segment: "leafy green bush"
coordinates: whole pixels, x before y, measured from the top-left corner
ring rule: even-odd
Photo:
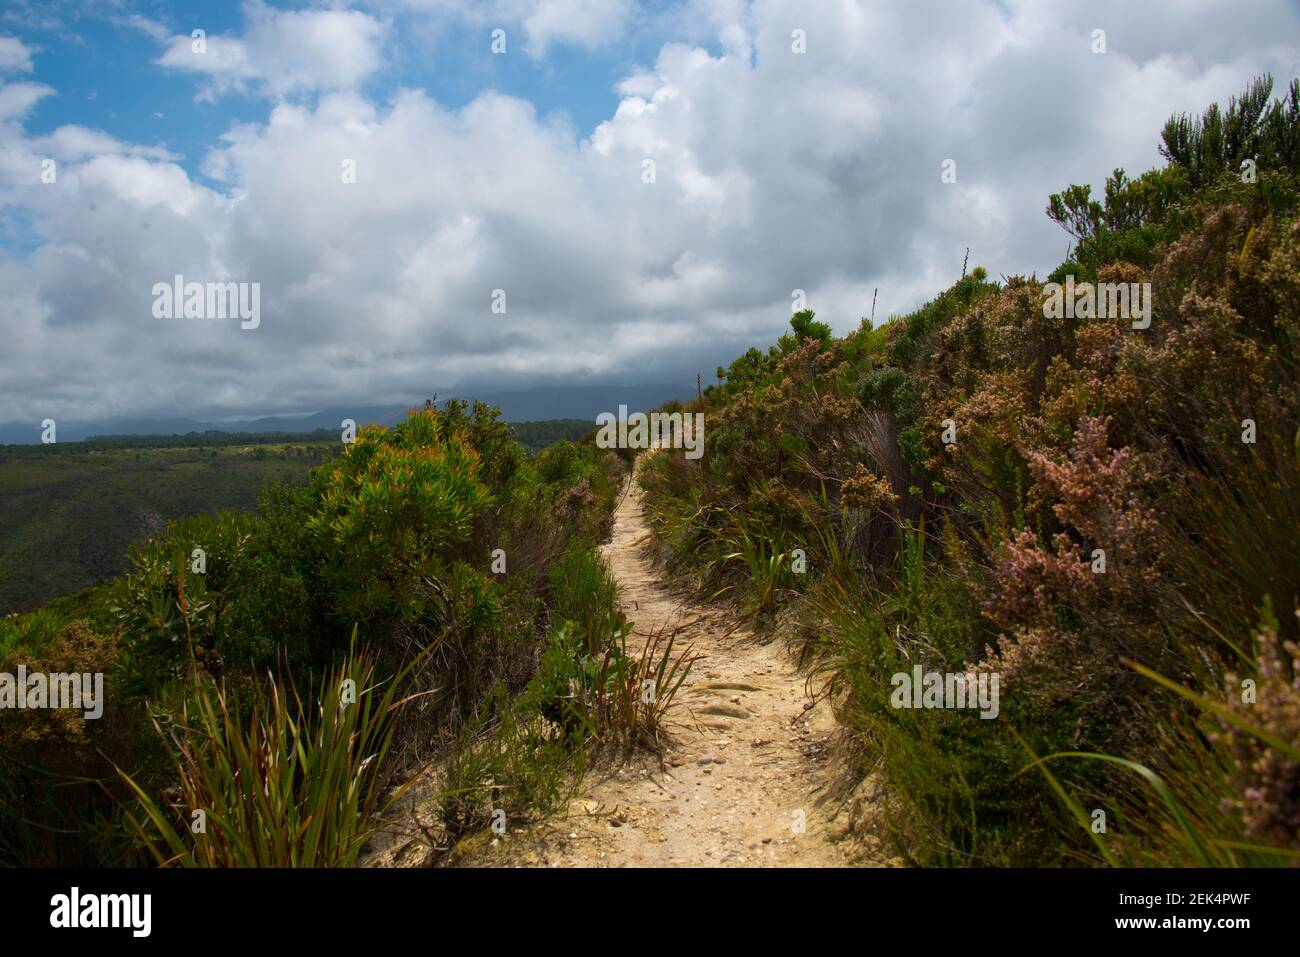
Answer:
[[[230,512],[181,520],[170,525],[166,537],[139,541],[128,554],[130,569],[112,590],[113,609],[122,625],[123,649],[119,665],[126,677],[125,688],[131,693],[142,696],[159,687],[164,681],[199,669],[218,674],[231,629],[228,613],[229,600],[240,588],[246,546],[255,520],[240,513]]]
[[[417,620],[430,611],[437,617],[442,598],[438,578],[446,562],[460,554],[470,540],[475,520],[492,504],[493,496],[480,477],[480,457],[463,429],[454,428],[432,409],[424,409],[391,430],[365,427],[336,463],[311,477],[315,511],[307,520],[307,527],[318,539],[323,559],[322,583],[333,598],[342,622],[368,621],[372,627]]]

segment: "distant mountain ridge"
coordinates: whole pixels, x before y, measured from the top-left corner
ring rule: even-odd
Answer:
[[[338,429],[343,418],[352,418],[360,425],[371,423],[391,425],[404,419],[410,407],[423,405],[424,396],[408,404],[368,406],[333,407],[309,414],[268,416],[242,420],[216,422],[187,417],[149,416],[119,418],[88,422],[56,420],[58,441],[79,441],[92,436],[153,435],[181,435],[193,432],[309,432],[319,429]],[[695,388],[660,383],[634,386],[604,385],[578,386],[546,386],[512,392],[438,395],[439,404],[449,398],[477,398],[501,409],[503,419],[513,422],[568,419],[594,420],[600,412],[615,412],[621,403],[633,411],[645,411],[673,399],[687,397]],[[42,426],[38,422],[0,424],[0,444],[39,444]]]

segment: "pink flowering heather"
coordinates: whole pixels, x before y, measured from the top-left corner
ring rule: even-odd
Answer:
[[[1245,731],[1221,720],[1222,732],[1214,736],[1216,741],[1229,747],[1235,765],[1229,781],[1234,794],[1224,801],[1224,812],[1239,816],[1250,838],[1277,847],[1300,849],[1300,762]],[[1280,642],[1276,624],[1263,628],[1257,637],[1258,663],[1254,703],[1243,701],[1242,679],[1233,673],[1226,681],[1229,708],[1249,723],[1287,742],[1300,744],[1300,648],[1294,642]]]
[[[1013,630],[1041,627],[1048,628],[1053,624],[1056,610],[1062,603],[1076,603],[1089,600],[1095,592],[1096,584],[1088,562],[1080,554],[1078,546],[1071,543],[1068,536],[1059,534],[1053,538],[1054,552],[1042,548],[1035,533],[1022,530],[1002,548],[993,570],[996,589],[982,604],[986,616],[1001,627]]]
[[[1110,449],[1107,440],[1109,418],[1085,417],[1080,423],[1067,459],[1059,463],[1038,451],[1028,454],[1029,469],[1037,484],[1033,493],[1039,501],[1051,502],[1052,511],[1061,522],[1076,531],[1090,548],[1105,548],[1108,554],[1127,563],[1125,576],[1149,576],[1156,557],[1153,539],[1157,524],[1155,513],[1141,499],[1139,488],[1146,474],[1140,458],[1130,448]]]

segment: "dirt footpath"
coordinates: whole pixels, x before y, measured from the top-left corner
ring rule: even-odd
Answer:
[[[699,658],[669,711],[669,727],[675,742],[662,758],[642,753],[615,767],[589,769],[578,798],[563,812],[527,831],[506,834],[459,863],[472,866],[843,866],[850,863],[872,863],[855,842],[841,840],[846,815],[843,802],[836,799],[829,753],[835,726],[828,704],[809,701],[803,679],[778,639],[761,644],[745,631],[736,631],[729,610],[712,609],[671,591],[653,567],[640,487],[633,481],[616,512],[612,540],[602,549],[620,586],[622,608],[635,625],[629,653],[658,631],[677,632],[676,652],[690,644]]]

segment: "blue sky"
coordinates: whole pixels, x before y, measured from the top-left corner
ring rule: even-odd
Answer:
[[[877,318],[909,312],[956,280],[965,254],[995,275],[1046,274],[1062,260],[1069,239],[1042,214],[1048,195],[1072,183],[1100,184],[1116,166],[1136,174],[1159,164],[1158,133],[1169,115],[1224,101],[1266,70],[1282,85],[1300,73],[1300,7],[1291,0],[1255,0],[1247,17],[1233,0],[652,0],[349,0],[206,3],[157,0],[9,0],[0,14],[0,423],[163,414],[212,419],[407,402],[429,394],[574,384],[684,383],[781,334],[798,299],[841,334],[857,326],[878,290]],[[257,283],[262,317],[257,325],[155,317],[154,288],[180,274],[192,283]],[[506,30],[506,53],[490,52],[494,28]],[[193,29],[207,31],[203,55],[190,47]],[[950,159],[957,179],[940,179]]]
[[[208,146],[233,124],[255,122],[265,115],[266,104],[257,92],[222,97],[214,102],[195,102],[206,82],[202,76],[168,69],[157,62],[166,44],[148,31],[156,29],[173,38],[201,28],[214,37],[240,33],[246,19],[241,3],[183,2],[32,4],[58,20],[42,29],[41,17],[29,19],[14,11],[5,31],[31,42],[36,76],[59,92],[40,101],[28,116],[27,129],[37,135],[67,124],[89,124],[125,141],[154,144],[179,155],[178,161],[192,176],[201,177],[200,162]],[[529,100],[540,113],[564,116],[579,136],[589,135],[598,123],[612,115],[620,99],[615,86],[639,64],[652,63],[664,38],[654,20],[672,8],[669,3],[643,4],[641,24],[649,29],[630,30],[615,44],[593,48],[560,41],[547,57],[490,55],[491,25],[451,18],[433,28],[414,15],[388,10],[396,31],[414,30],[386,51],[391,58],[384,69],[357,87],[368,97],[384,102],[401,86],[422,89],[447,106],[460,109],[488,88]],[[306,4],[265,1],[265,7],[281,10],[302,9]]]
[[[36,77],[54,87],[58,94],[45,98],[30,112],[26,128],[34,134],[47,133],[64,124],[88,124],[129,142],[157,144],[184,155],[183,163],[194,173],[195,158],[234,121],[252,121],[260,110],[251,100],[229,99],[219,104],[199,106],[193,102],[198,84],[195,78],[172,73],[156,64],[163,44],[129,24],[124,13],[113,14],[107,6],[101,15],[73,7],[45,8],[59,18],[57,29],[21,28],[14,32],[32,45]],[[212,33],[237,29],[241,19],[238,5],[191,3],[172,4],[156,22],[170,26],[173,34],[200,14]],[[141,5],[138,10],[153,12],[153,5]]]

